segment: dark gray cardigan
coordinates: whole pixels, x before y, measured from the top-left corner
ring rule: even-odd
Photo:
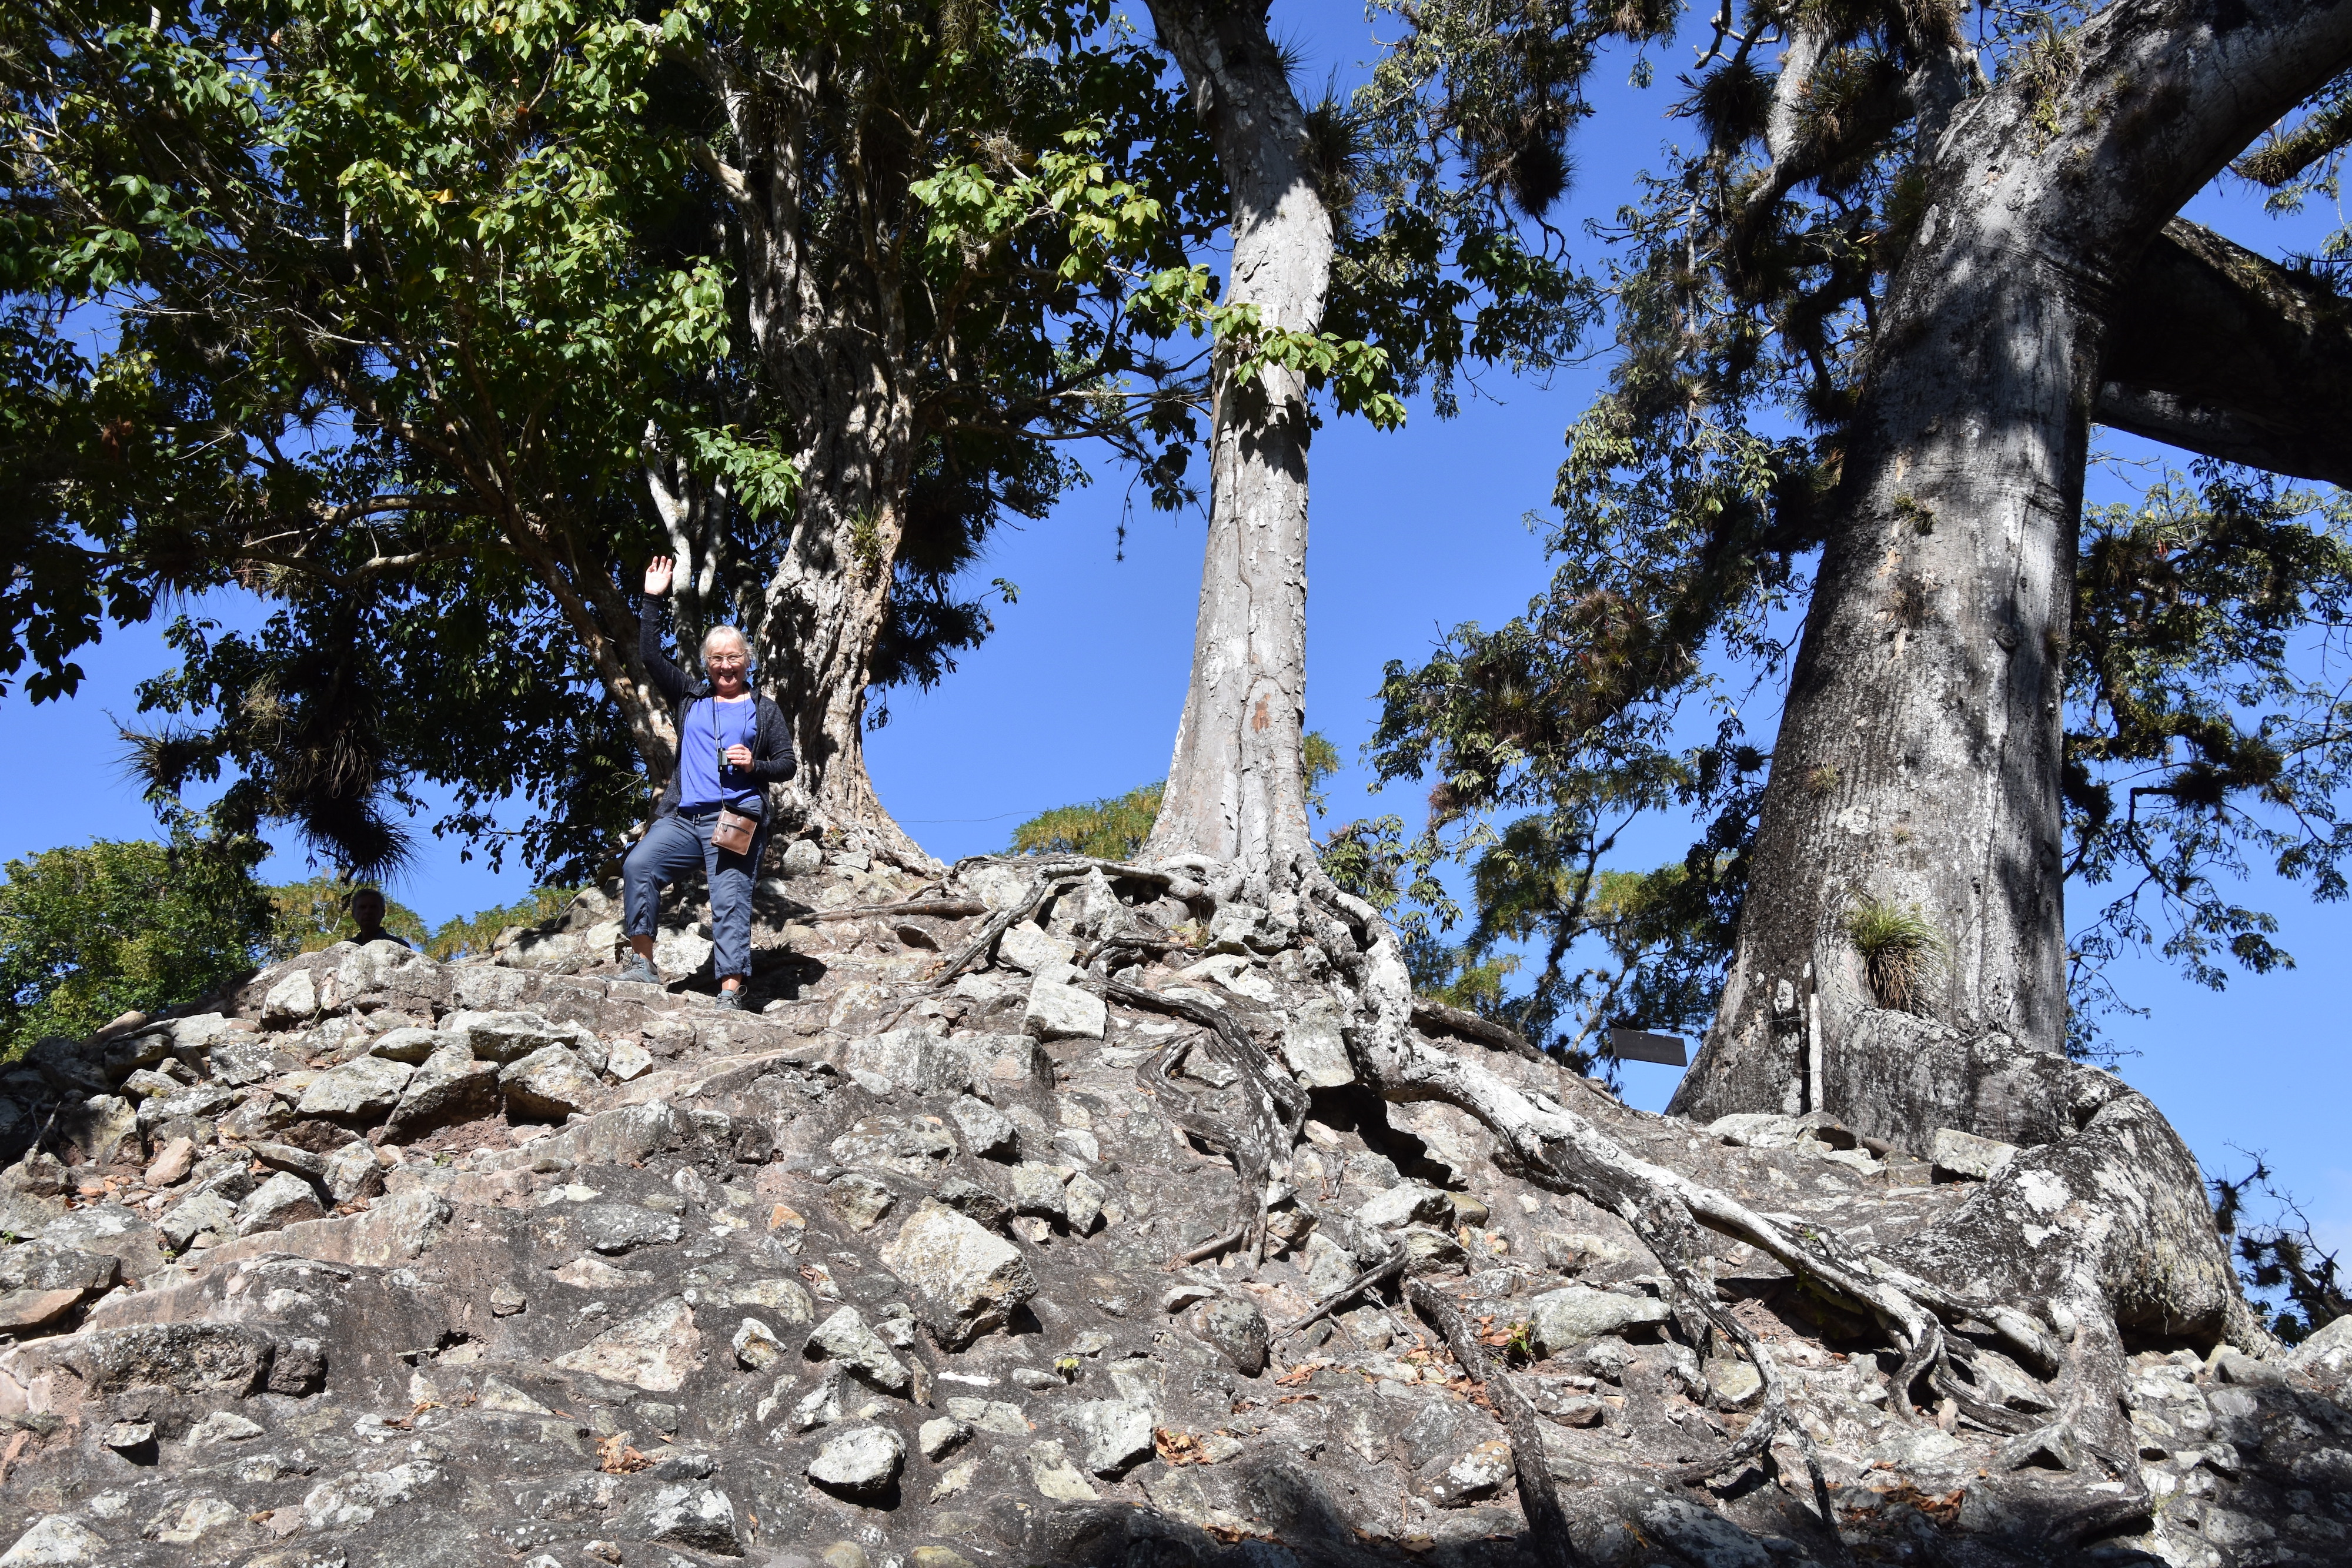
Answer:
[[[662,616],[662,601],[646,595],[640,609],[640,652],[652,685],[673,708],[676,732],[682,739],[690,706],[710,695],[709,682],[696,680],[666,655],[658,628]],[[749,770],[756,783],[762,786],[793,779],[797,769],[788,718],[773,701],[754,690],[755,723],[752,741],[753,763]],[[678,808],[682,769],[674,769],[655,813],[656,818],[673,814]],[[754,806],[754,814],[764,814],[764,800]]]

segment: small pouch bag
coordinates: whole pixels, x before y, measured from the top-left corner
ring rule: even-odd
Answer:
[[[730,853],[747,854],[751,849],[760,819],[755,816],[738,813],[723,807],[719,811],[712,829],[711,841],[717,848]]]

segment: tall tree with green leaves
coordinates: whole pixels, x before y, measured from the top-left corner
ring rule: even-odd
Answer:
[[[1431,78],[1411,68],[1390,69],[1347,102],[1302,103],[1265,9],[1188,0],[1153,0],[1159,39],[1179,65],[1218,161],[1231,205],[1232,277],[1215,314],[1210,517],[1190,684],[1149,854],[1206,857],[1265,897],[1288,894],[1316,861],[1300,781],[1304,704],[1309,448],[1321,399],[1384,427],[1402,422],[1405,394],[1430,388],[1441,413],[1453,410],[1457,370],[1480,362],[1548,371],[1574,345],[1591,313],[1591,294],[1540,218],[1564,188],[1566,113],[1519,138],[1549,152],[1560,179],[1498,182],[1479,162],[1480,130],[1447,111]]]
[[[2298,103],[2325,115],[2352,54],[2333,10],[2298,6],[2110,4],[2038,12],[1928,6],[1738,5],[1715,16],[1679,106],[1704,138],[1657,172],[1627,220],[1613,280],[1622,350],[1611,389],[1576,425],[1559,486],[1560,574],[1526,617],[1491,633],[1470,627],[1421,670],[1392,669],[1381,746],[1385,771],[1439,775],[1424,859],[1447,846],[1519,860],[1496,886],[1550,885],[1524,911],[1571,942],[1586,929],[1592,881],[1574,875],[1635,811],[1696,810],[1706,835],[1655,890],[1724,985],[1708,1044],[1675,1103],[1691,1114],[1819,1106],[1887,1137],[1969,1123],[1964,1086],[1924,1071],[1900,1090],[1872,1064],[1914,1051],[1925,1013],[1964,1036],[2053,1056],[2082,1038],[2068,992],[2108,939],[2148,935],[2133,912],[2169,904],[2177,956],[2272,963],[2261,917],[2221,896],[2210,873],[2256,843],[2325,895],[2338,885],[2333,703],[2288,672],[2291,645],[2336,634],[2339,538],[2332,521],[2274,487],[2219,473],[2149,503],[2197,534],[2258,542],[2238,578],[2210,555],[2085,534],[2080,504],[2094,417],[2216,457],[2331,478],[2341,462],[2288,386],[2324,391],[2352,344],[2324,269],[2283,268],[2177,219],[2179,208],[2271,127],[2329,157]],[[1472,5],[1416,10],[1420,37],[1444,44],[1445,17],[1485,17],[1528,59],[1588,23],[1580,7],[1496,14]],[[1874,908],[1925,922],[1921,984],[1883,995],[1859,933],[1893,931]],[[2070,946],[2064,881],[2158,869]],[[1664,37],[1679,6],[1618,11],[1606,25],[1644,41]],[[1769,750],[1742,720],[1784,678],[1789,691]],[[1488,813],[1533,813],[1497,842],[1479,825]]]
[[[85,1038],[127,1010],[152,1011],[196,999],[250,971],[271,949],[277,935],[274,905],[250,874],[266,847],[182,835],[170,841],[110,841],[52,850],[8,862],[0,889],[0,1057],[12,1057],[45,1037]]]
[[[1183,265],[1221,198],[1149,55],[1101,5],[890,9],[692,5],[661,13],[457,5],[446,0],[303,0],[190,9],[41,4],[12,15],[5,71],[17,336],[50,356],[49,390],[11,403],[28,432],[66,422],[79,444],[28,435],[8,450],[42,471],[45,548],[83,551],[29,579],[56,606],[17,614],[30,652],[55,665],[117,580],[114,609],[135,616],[153,592],[240,583],[279,606],[262,637],[184,625],[184,670],[150,695],[183,724],[147,747],[152,779],[168,786],[234,767],[255,819],[289,819],[354,870],[396,863],[404,784],[427,779],[458,790],[453,831],[484,834],[499,795],[520,792],[536,807],[520,845],[538,867],[588,870],[640,801],[610,780],[632,758],[658,783],[673,762],[667,716],[636,669],[635,569],[656,549],[688,563],[679,632],[737,621],[800,730],[804,803],[818,819],[913,857],[866,780],[859,734],[870,683],[936,680],[987,628],[985,607],[956,587],[1000,515],[1041,513],[1080,474],[1056,444],[1096,436],[1134,457],[1157,500],[1180,500],[1189,372],[1151,348],[1170,319],[1121,308],[1140,283]],[[40,336],[93,306],[113,309],[114,341],[93,361]]]

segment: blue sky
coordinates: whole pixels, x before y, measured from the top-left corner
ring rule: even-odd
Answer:
[[[979,576],[1011,578],[1021,600],[998,612],[998,632],[934,692],[894,694],[889,726],[870,737],[871,766],[883,799],[920,841],[943,859],[1000,848],[1021,819],[1054,805],[1119,792],[1164,774],[1187,676],[1203,528],[1200,517],[1152,514],[1138,497],[1118,560],[1127,477],[1108,466],[1042,524],[1000,529]],[[1439,421],[1420,406],[1404,430],[1386,435],[1348,420],[1327,424],[1313,450],[1307,714],[1350,765],[1330,786],[1333,820],[1392,811],[1418,819],[1419,792],[1404,787],[1374,796],[1357,754],[1377,719],[1376,690],[1386,660],[1418,661],[1443,631],[1466,620],[1496,624],[1521,610],[1550,571],[1522,517],[1548,504],[1567,428],[1606,371],[1599,361],[1538,387],[1496,376],[1457,420]],[[2277,912],[2299,968],[2205,991],[2151,961],[2123,966],[2122,988],[2148,1018],[2111,1019],[2112,1041],[2137,1052],[2120,1070],[2164,1107],[2210,1169],[2243,1166],[2232,1147],[2263,1151],[2327,1236],[2352,1242],[2352,1166],[2340,1128],[2352,1082],[2344,1051],[2338,963],[2352,936],[2352,914],[2261,879],[2243,891],[2244,901]],[[152,833],[152,821],[121,772],[114,720],[134,716],[133,685],[165,666],[158,626],[131,629],[80,657],[89,678],[74,700],[36,707],[12,695],[0,707],[0,859],[65,843]],[[1642,93],[1608,70],[1580,141],[1569,222],[1609,217],[1680,126],[1661,117],[1685,55],[1677,44],[1654,52],[1663,86]],[[1355,80],[1372,52],[1371,27],[1347,0],[1278,1],[1276,27],[1306,56],[1303,81]],[[431,922],[520,896],[528,879],[461,861],[459,844],[426,839],[419,868],[393,891]],[[2265,251],[2315,243],[2321,218],[2275,225],[2242,192],[2201,197],[2191,214]],[[1629,1098],[1654,1109],[1672,1090],[1674,1069],[1627,1065]],[[1687,840],[1664,823],[1629,849],[1629,865],[1680,853]],[[298,853],[280,853],[265,874],[288,879],[310,874]],[[2123,498],[2124,480],[2097,473],[2094,498]],[[2161,455],[2119,437],[2105,444],[2125,459]],[[1580,239],[1580,255],[1598,264],[1600,243]]]

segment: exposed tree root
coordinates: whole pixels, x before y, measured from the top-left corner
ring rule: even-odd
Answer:
[[[1498,1156],[1540,1184],[1576,1193],[1620,1216],[1660,1259],[1673,1284],[1677,1315],[1700,1315],[1755,1364],[1765,1391],[1760,1413],[1727,1452],[1679,1473],[1687,1481],[1717,1475],[1759,1454],[1782,1432],[1795,1432],[1807,1455],[1825,1522],[1834,1521],[1810,1442],[1789,1417],[1785,1381],[1762,1346],[1724,1308],[1704,1269],[1699,1226],[1754,1246],[1806,1281],[1868,1312],[1904,1354],[1888,1405],[1896,1419],[1916,1422],[1912,1394],[1922,1377],[1974,1424],[2011,1432],[2025,1423],[1975,1396],[1965,1346],[1945,1325],[1995,1337],[2043,1376],[2063,1373],[2082,1444],[2126,1490],[2072,1511],[2059,1531],[2076,1539],[2146,1511],[2117,1399],[2126,1361],[2118,1322],[2218,1325],[2235,1290],[2211,1229],[2193,1162],[2153,1106],[2118,1083],[2076,1136],[2023,1154],[1957,1213],[1886,1256],[1863,1256],[1831,1234],[1759,1213],[1729,1195],[1636,1157],[1584,1118],[1544,1094],[1527,1095],[1488,1070],[1431,1048],[1413,1034],[1412,986],[1395,937],[1374,910],[1301,865],[1308,924],[1349,991],[1356,1022],[1347,1031],[1352,1057],[1375,1091],[1392,1100],[1438,1099],[1475,1116],[1497,1138]],[[2027,1226],[2069,1232],[2070,1245],[2033,1246]],[[2042,1303],[2045,1322],[2014,1302]],[[2071,1358],[2059,1346],[2062,1333],[2079,1347]]]
[[[884,904],[851,906],[838,909],[815,911],[794,918],[803,923],[812,924],[882,916],[926,916],[949,919],[963,918],[986,913],[986,905],[972,901],[942,899],[906,901]]]
[[[921,1001],[948,988],[963,972],[993,960],[997,942],[1015,925],[1036,915],[1050,899],[1070,890],[1089,873],[1099,871],[1113,879],[1139,881],[1188,896],[1199,895],[1202,889],[1178,872],[1081,856],[1062,856],[1031,867],[1032,882],[1022,899],[992,913],[971,939],[901,1004],[881,1026],[892,1030]],[[875,906],[835,913],[831,917],[845,918],[893,914],[950,914],[950,905],[943,902],[935,907],[918,904]],[[1003,862],[1000,857],[974,857],[959,862],[947,873],[950,881],[968,864]],[[956,917],[982,913],[986,907],[955,900],[952,906]]]
[[[991,953],[1005,931],[1091,873],[1155,883],[1187,900],[1238,898],[1292,911],[1329,964],[1350,1020],[1343,1030],[1360,1080],[1390,1101],[1439,1100],[1474,1116],[1496,1137],[1498,1160],[1539,1185],[1580,1196],[1621,1218],[1662,1262],[1675,1318],[1689,1337],[1712,1335],[1756,1365],[1763,1391],[1756,1416],[1724,1451],[1673,1475],[1697,1483],[1765,1457],[1778,1439],[1791,1437],[1803,1456],[1824,1526],[1837,1528],[1814,1444],[1791,1416],[1786,1375],[1715,1290],[1701,1228],[1744,1242],[1790,1270],[1803,1284],[1862,1311],[1882,1326],[1902,1356],[1890,1383],[1889,1414],[1906,1424],[1922,1419],[1914,1399],[1946,1399],[1970,1427],[2011,1436],[2017,1464],[2091,1461],[2103,1477],[2013,1484],[2036,1493],[2052,1538],[2074,1541],[2145,1512],[2147,1504],[2118,1403],[2126,1371],[2125,1331],[2228,1337],[2260,1354],[2264,1338],[2245,1310],[2212,1228],[2195,1164],[2155,1107],[2110,1076],[2078,1068],[2065,1078],[2068,1125],[2057,1138],[2024,1150],[1945,1219],[1891,1249],[1865,1255],[1833,1233],[1753,1208],[1728,1194],[1639,1157],[1550,1094],[1522,1091],[1487,1067],[1431,1045],[1418,1030],[1445,1031],[1516,1053],[1525,1042],[1414,998],[1396,936],[1370,906],[1336,889],[1304,853],[1290,867],[1296,892],[1244,886],[1234,869],[1189,861],[1150,869],[1068,856],[1035,865],[1028,895],[992,916],[926,989],[937,990]],[[1209,1032],[1160,1051],[1140,1072],[1176,1125],[1234,1159],[1239,1184],[1234,1224],[1184,1260],[1240,1248],[1264,1257],[1267,1188],[1286,1166],[1307,1107],[1306,1097],[1234,1013],[1200,998],[1167,996],[1102,977],[1118,954],[1170,952],[1176,946],[1126,933],[1100,936],[1088,951],[1089,985],[1119,1004],[1179,1016]],[[2059,1385],[2051,1418],[2034,1418],[1990,1399],[1975,1364],[1977,1342],[1998,1342],[2023,1365]],[[1207,1049],[1239,1075],[1242,1114],[1213,1115],[1169,1075],[1190,1049]],[[1404,1268],[1402,1248],[1281,1333],[1284,1338],[1309,1326]],[[1523,1470],[1541,1456],[1513,1431]],[[2084,1493],[2084,1485],[2119,1480],[2121,1495]],[[1548,1507],[1523,1479],[1530,1509]]]
[[[1295,1335],[1332,1315],[1366,1291],[1402,1272],[1408,1259],[1407,1249],[1400,1244],[1380,1261],[1318,1302],[1310,1312],[1276,1333],[1274,1338],[1277,1342]]]
[[[1227,1010],[1192,998],[1173,997],[1107,979],[1096,982],[1108,998],[1128,1006],[1176,1015],[1210,1030],[1217,1058],[1238,1073],[1246,1113],[1238,1124],[1213,1117],[1198,1109],[1196,1098],[1174,1083],[1168,1075],[1196,1041],[1180,1040],[1160,1051],[1138,1071],[1182,1130],[1232,1154],[1239,1178],[1236,1231],[1183,1258],[1188,1263],[1239,1245],[1257,1262],[1264,1259],[1267,1197],[1277,1158],[1286,1163],[1309,1108],[1307,1094],[1286,1074],[1278,1073],[1254,1035]]]
[[[1500,1366],[1492,1364],[1461,1311],[1426,1281],[1415,1280],[1408,1282],[1405,1294],[1416,1312],[1438,1331],[1465,1375],[1482,1384],[1510,1439],[1522,1508],[1528,1524],[1531,1542],[1539,1558],[1552,1568],[1582,1568],[1587,1560],[1574,1544],[1546,1456],[1536,1410]]]
[[[1202,890],[1174,871],[1082,856],[1060,856],[1031,867],[1032,883],[1025,895],[1016,904],[1001,908],[984,923],[971,942],[928,981],[929,990],[942,989],[969,967],[993,956],[996,943],[1013,925],[1035,915],[1049,899],[1067,891],[1091,872],[1099,871],[1113,880],[1130,880],[1195,895]],[[951,875],[976,861],[959,862]],[[974,857],[979,862],[995,862],[998,857]]]

